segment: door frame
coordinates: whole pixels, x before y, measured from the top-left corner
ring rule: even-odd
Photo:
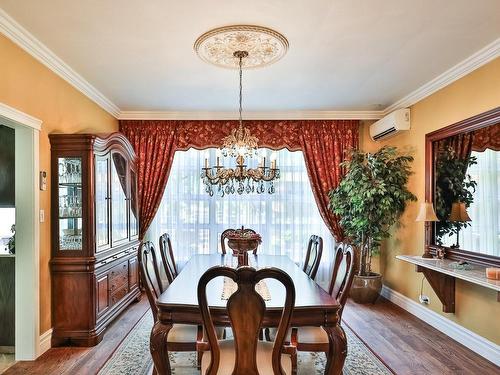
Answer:
[[[0,102],[0,119],[3,124],[15,130],[15,170],[16,244],[15,267],[15,360],[34,360],[41,354],[39,329],[40,323],[40,303],[39,299],[40,285],[39,272],[40,268],[39,257],[40,246],[39,199],[39,137],[42,121],[27,114]]]

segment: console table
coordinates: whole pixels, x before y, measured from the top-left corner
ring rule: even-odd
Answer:
[[[396,258],[416,265],[416,272],[422,272],[428,281],[443,305],[443,311],[447,313],[455,313],[455,280],[460,279],[497,291],[497,301],[500,302],[500,280],[491,280],[486,278],[485,267],[474,264],[469,264],[473,269],[467,270],[454,269],[449,265],[455,261],[447,259],[423,258],[420,256],[398,255]]]

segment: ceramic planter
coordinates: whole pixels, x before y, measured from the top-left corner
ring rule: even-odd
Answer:
[[[382,278],[380,274],[374,273],[373,272],[366,276],[354,275],[353,283],[351,288],[350,295],[353,300],[358,303],[364,304],[369,303],[375,303],[380,294],[382,287]]]

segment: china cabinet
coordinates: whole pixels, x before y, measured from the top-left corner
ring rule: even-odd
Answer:
[[[104,137],[88,134],[50,134],[51,149],[52,253],[51,257],[53,345],[66,345],[89,346],[96,345],[102,338],[106,326],[129,304],[140,297],[137,256],[138,240],[136,156],[128,140],[119,132]]]

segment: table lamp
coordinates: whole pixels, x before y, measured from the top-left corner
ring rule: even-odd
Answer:
[[[429,229],[430,223],[433,222],[440,221],[437,217],[432,203],[428,202],[425,202],[420,204],[419,212],[416,218],[416,222],[425,222],[425,227],[426,233]],[[424,258],[433,258],[429,251],[428,247],[426,243],[424,253],[422,256]]]
[[[471,221],[466,209],[465,203],[461,202],[454,202],[456,203],[452,203],[451,211],[448,220],[454,222],[467,222]],[[456,244],[451,247],[455,248],[459,248],[459,228],[457,224],[457,237]]]

